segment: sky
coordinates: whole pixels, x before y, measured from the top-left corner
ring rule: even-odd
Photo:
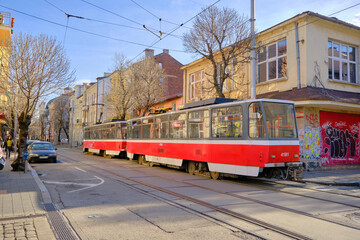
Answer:
[[[11,13],[11,17],[15,18],[14,33],[29,33],[36,35],[43,33],[56,38],[59,43],[63,45],[65,52],[71,62],[72,68],[76,70],[76,85],[85,82],[95,82],[97,77],[103,76],[104,72],[111,72],[113,68],[114,57],[115,53],[119,53],[134,61],[143,56],[145,47],[155,49],[155,54],[159,54],[165,49],[169,49],[172,56],[183,64],[188,64],[200,57],[185,51],[180,37],[192,27],[192,20],[202,9],[214,4],[218,7],[227,7],[236,9],[240,15],[250,16],[250,0],[114,0],[0,0],[0,11]],[[335,17],[341,20],[360,26],[360,1],[349,0],[255,0],[255,27],[257,32],[264,30],[296,15],[305,11],[312,11],[327,16]],[[159,31],[164,32],[160,40]],[[66,14],[72,15],[69,19]],[[184,24],[181,28],[179,24]]]

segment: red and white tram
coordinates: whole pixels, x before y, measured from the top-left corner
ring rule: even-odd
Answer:
[[[85,127],[84,129],[83,152],[90,152],[103,155],[104,156],[108,155],[111,156],[122,156],[126,157],[126,138],[127,132],[126,125],[126,121],[120,121],[116,122],[112,122],[96,125]]]
[[[266,176],[288,178],[296,178],[297,169],[303,165],[299,161],[299,143],[296,125],[295,111],[293,102],[280,100],[258,99],[218,104],[193,108],[169,113],[128,120],[127,125],[127,156],[131,159],[139,160],[139,163],[149,162],[151,164],[157,163],[184,168],[191,174],[198,172],[210,172],[211,177],[215,179],[221,174],[230,174],[250,176]]]

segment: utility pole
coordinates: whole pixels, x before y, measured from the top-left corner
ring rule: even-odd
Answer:
[[[256,61],[255,42],[255,8],[254,4],[255,0],[250,0],[251,2],[251,20],[250,18],[251,26],[251,99],[256,99]]]

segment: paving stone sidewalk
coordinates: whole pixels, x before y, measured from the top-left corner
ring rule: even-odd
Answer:
[[[8,160],[4,169],[0,171],[0,240],[25,240],[23,239],[33,240],[37,239],[46,240],[56,239],[52,231],[49,223],[47,219],[47,215],[43,205],[43,201],[41,197],[40,191],[36,182],[30,170],[26,173],[22,172],[15,172],[11,171],[11,163],[14,157],[11,157],[11,160]]]

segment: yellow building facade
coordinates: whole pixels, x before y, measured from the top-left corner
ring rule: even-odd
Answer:
[[[8,49],[11,39],[11,29],[13,26],[11,15],[10,13],[0,11],[0,50],[1,54],[0,61],[1,62],[0,67],[0,83],[3,87],[0,90],[0,135],[2,139],[5,135],[6,123],[6,114],[5,114],[7,102],[6,90],[7,82],[6,74],[8,63],[7,64],[8,54]]]
[[[261,32],[256,35],[257,54],[256,65],[256,92],[257,98],[274,98],[291,100],[295,102],[299,140],[300,140],[300,157],[307,169],[351,167],[360,167],[360,72],[359,63],[360,27],[332,18],[311,12],[305,12]],[[207,91],[209,70],[211,70],[210,63],[204,59],[199,59],[181,68],[184,72],[184,87],[183,96],[185,104],[195,101],[216,97],[215,92]],[[229,98],[244,99],[250,98],[250,85],[251,67],[249,63],[238,66],[239,70],[233,78],[234,84],[229,80],[225,88],[225,96]]]

